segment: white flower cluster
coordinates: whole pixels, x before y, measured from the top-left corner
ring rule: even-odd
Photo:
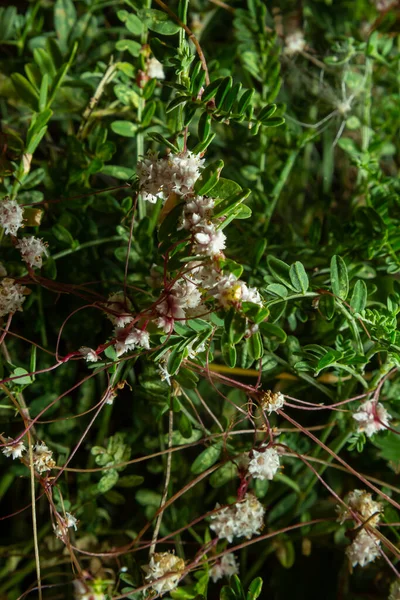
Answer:
[[[60,538],[64,537],[67,533],[67,529],[73,527],[76,532],[78,520],[73,515],[66,511],[65,516],[67,518],[59,518],[61,522],[54,526],[54,531],[56,536]]]
[[[364,432],[367,437],[370,437],[380,430],[384,430],[389,424],[391,417],[387,411],[381,403],[372,400],[368,400],[361,404],[353,415],[353,419],[357,420],[357,432]]]
[[[210,516],[213,522],[210,527],[220,539],[226,538],[230,544],[234,537],[245,537],[249,539],[254,535],[259,533],[263,525],[265,510],[263,506],[253,494],[247,493],[244,500],[230,507],[225,507],[218,512]],[[215,508],[219,508],[219,503]]]
[[[99,360],[99,356],[97,355],[96,351],[89,347],[83,346],[79,349],[80,354],[85,358],[86,362],[96,362]]]
[[[381,503],[377,502],[372,499],[372,495],[364,490],[356,490],[351,491],[345,499],[348,508],[342,506],[338,506],[337,509],[339,515],[338,519],[341,524],[343,524],[345,520],[354,518],[352,513],[357,513],[363,522],[368,521],[368,525],[373,526],[377,525],[380,519],[381,513],[383,508]]]
[[[369,532],[364,529],[362,529],[357,535],[351,545],[346,548],[346,553],[353,567],[358,564],[362,567],[369,563],[374,561],[380,554],[379,545],[380,547],[380,541]]]
[[[137,173],[139,180],[139,186],[145,200],[155,203],[159,197],[166,199],[173,192],[180,196],[185,197],[191,192],[194,185],[200,174],[200,170],[205,160],[189,151],[188,151],[158,159],[157,154],[150,154],[137,163]]]
[[[50,450],[44,442],[36,444],[33,450],[33,463],[34,467],[40,474],[44,472],[48,471],[55,467],[55,462],[52,457],[53,455],[52,451]]]
[[[185,566],[184,560],[169,552],[165,552],[161,553],[153,553],[150,559],[149,565],[143,568],[146,573],[146,579],[152,582],[152,588],[159,594],[163,594],[173,589],[178,585],[179,581],[182,576]],[[163,577],[171,572],[171,576],[167,577],[161,581],[157,582],[157,580]]]
[[[217,228],[218,224],[215,224],[211,219],[213,213],[214,201],[213,199],[200,196],[195,196],[186,202],[181,223],[179,229],[184,229],[189,230],[193,233],[194,245],[193,250],[195,254],[212,257],[220,254],[225,247],[226,243],[226,237],[224,233]]]
[[[120,327],[115,327],[114,334],[116,338],[115,349],[118,357],[127,352],[133,350],[137,347],[141,347],[146,349],[150,349],[149,332],[140,330],[134,327],[131,331],[127,331],[126,328]]]
[[[147,61],[147,74],[149,78],[154,79],[152,78],[161,80],[165,79],[165,75],[162,63],[158,61],[154,56]]]
[[[231,273],[228,275],[222,276],[217,282],[215,287],[209,291],[210,293],[215,296],[221,305],[226,308],[244,302],[248,302],[262,306],[261,296],[256,288],[248,287],[245,282],[237,278]]]
[[[23,210],[21,206],[14,200],[8,200],[6,199],[0,203],[0,226],[4,228],[5,235],[16,235],[17,231],[23,224]]]
[[[41,239],[31,236],[27,236],[18,240],[16,247],[21,251],[22,260],[28,264],[32,268],[41,268],[43,259],[42,260],[43,255],[48,255],[47,246]]]
[[[26,288],[20,284],[16,284],[13,279],[5,278],[0,281],[0,317],[13,313],[17,311],[22,311],[22,305],[25,300],[24,292]]]
[[[217,562],[213,566],[210,570],[210,576],[214,583],[224,577],[224,576],[228,578],[239,573],[239,567],[236,560],[234,553],[227,553]]]
[[[9,437],[6,441],[9,443],[3,447],[2,452],[6,457],[12,457],[13,460],[22,457],[23,452],[25,452],[26,448],[24,442],[20,441],[15,443],[13,439]]]
[[[195,308],[201,303],[201,293],[198,288],[197,281],[180,279],[172,287],[167,293],[164,299],[157,305],[156,310],[160,316],[155,323],[167,333],[172,333],[175,320],[184,320],[186,317],[186,310]]]
[[[123,327],[131,322],[133,318],[130,312],[132,308],[132,305],[129,298],[125,297],[124,292],[119,291],[110,295],[107,302],[107,316],[114,325],[118,327]]]
[[[397,580],[393,582],[390,588],[390,592],[389,599],[387,600],[400,600],[400,579],[397,579]]]
[[[275,448],[265,448],[265,446],[261,446],[261,451],[252,450],[252,457],[250,461],[248,470],[251,475],[255,478],[263,480],[272,480],[280,467],[280,460],[278,452]]]
[[[285,39],[285,45],[284,54],[291,56],[298,53],[302,52],[306,47],[306,43],[302,31],[298,30],[288,35]]]
[[[261,408],[270,414],[273,412],[276,412],[284,407],[285,403],[285,399],[283,394],[279,392],[272,392],[270,389],[263,394],[261,401]]]

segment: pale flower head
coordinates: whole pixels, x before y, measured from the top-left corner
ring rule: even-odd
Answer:
[[[96,351],[89,347],[82,346],[79,350],[80,354],[85,358],[86,362],[96,362],[99,360],[99,356],[97,355]]]
[[[52,457],[54,453],[52,453],[44,442],[36,444],[33,450],[33,464],[35,469],[40,473],[42,473],[51,470],[56,464]]]
[[[18,240],[16,247],[21,251],[22,260],[26,263],[32,268],[41,268],[43,260],[43,255],[48,255],[47,246],[41,239],[31,236],[27,236]]]
[[[177,229],[183,229],[190,230],[200,226],[209,222],[212,216],[214,205],[214,200],[210,198],[199,196],[195,196],[194,198],[190,199],[185,203],[181,225]]]
[[[302,31],[298,30],[288,35],[285,39],[285,45],[284,54],[291,56],[298,53],[303,51],[306,47],[306,43]]]
[[[67,529],[72,527],[76,532],[77,526],[78,521],[75,516],[68,512],[65,513],[65,519],[59,516],[60,522],[54,527],[54,531],[56,536],[61,538],[66,535]]]
[[[352,416],[357,422],[357,432],[364,432],[367,437],[370,437],[379,431],[386,429],[389,424],[391,417],[382,404],[372,400],[368,400],[361,404],[357,410]]]
[[[237,503],[233,506],[223,508],[211,516],[212,523],[210,527],[220,539],[227,539],[230,544],[234,537],[245,537],[249,539],[254,535],[259,533],[263,525],[265,510],[263,506],[253,494],[247,493],[243,501]],[[218,503],[216,508],[219,508]]]
[[[161,595],[176,588],[185,568],[185,564],[184,560],[169,552],[153,553],[147,566],[143,567],[143,569],[146,573],[146,579],[152,583],[152,589]],[[170,573],[172,574],[161,581],[157,582],[157,580],[163,577]]]
[[[363,528],[357,535],[351,545],[346,548],[346,553],[349,560],[353,567],[358,564],[362,567],[369,563],[374,561],[380,554],[379,545],[380,547],[380,541]]]
[[[115,347],[116,351],[118,357],[125,353],[129,351],[133,351],[137,347],[141,347],[146,349],[150,349],[150,343],[149,334],[147,331],[143,331],[136,328],[134,328],[128,333],[125,328],[117,327],[114,332],[116,339]]]
[[[260,452],[253,449],[248,471],[254,477],[263,480],[267,479],[271,481],[280,468],[280,460],[278,452],[273,448],[267,448]]]
[[[21,457],[26,450],[25,444],[21,440],[15,443],[11,443],[15,440],[9,437],[7,440],[8,444],[2,448],[2,453],[7,457],[12,457],[13,460]]]
[[[226,243],[226,236],[221,230],[217,230],[214,224],[211,222],[196,228],[194,235],[194,250],[195,254],[210,256],[214,256],[220,254],[225,247]]]
[[[350,492],[345,499],[346,503],[349,508],[343,507],[342,505],[337,507],[338,517],[339,522],[342,523],[346,520],[354,518],[352,513],[356,513],[363,522],[368,521],[368,526],[376,526],[380,519],[383,508],[381,503],[377,502],[372,499],[372,495],[364,490],[357,490],[357,489]]]
[[[147,74],[149,78],[153,78],[161,80],[165,79],[165,75],[162,63],[158,61],[155,57],[153,57],[148,60],[147,65]]]
[[[23,293],[26,289],[24,286],[15,283],[13,279],[5,278],[0,281],[0,317],[13,313],[17,311],[22,311],[22,305],[25,301],[25,297]]]
[[[4,228],[5,235],[6,234],[16,235],[17,231],[23,224],[23,208],[14,200],[9,200],[7,199],[0,202],[0,226]]]
[[[107,312],[107,317],[116,326],[121,328],[128,324],[132,321],[132,316],[129,314],[132,308],[132,305],[129,299],[125,296],[123,291],[119,291],[110,295],[107,302],[107,309],[111,312]]]
[[[285,399],[283,394],[279,392],[273,392],[269,390],[263,394],[261,401],[261,408],[270,414],[273,412],[276,412],[284,407],[285,403]]]
[[[239,573],[239,567],[234,554],[232,553],[227,553],[218,561],[211,567],[210,572],[210,576],[214,583],[224,577],[224,576],[228,578],[234,575]]]
[[[400,600],[400,579],[396,579],[392,584],[390,588],[390,592],[389,599],[387,600]]]

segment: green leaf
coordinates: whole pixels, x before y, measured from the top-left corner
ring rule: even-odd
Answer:
[[[208,196],[212,198],[219,199],[223,200],[231,197],[235,194],[241,192],[242,190],[241,186],[235,181],[220,177],[216,184],[209,193]]]
[[[288,294],[288,290],[284,285],[276,283],[277,284],[270,284],[266,287],[266,291],[269,293],[276,295],[282,298],[286,298]]]
[[[287,336],[283,329],[276,325],[271,323],[265,322],[259,323],[259,328],[262,334],[273,341],[280,343],[285,343]]]
[[[11,75],[11,79],[18,95],[30,108],[36,112],[39,110],[39,94],[29,81],[19,73],[14,73]]]
[[[303,264],[298,261],[291,265],[289,272],[290,279],[294,288],[298,291],[305,294],[309,286],[309,280]]]
[[[194,154],[198,154],[203,153],[212,142],[216,136],[216,134],[211,132],[207,139],[201,142],[194,147],[192,151]]]
[[[208,469],[215,464],[218,460],[221,454],[223,444],[222,442],[218,442],[203,450],[197,457],[192,464],[190,469],[192,473],[196,475],[200,474]]]
[[[177,347],[172,351],[168,361],[167,369],[170,375],[174,375],[178,371],[183,360],[187,354],[187,350],[185,347],[182,351]]]
[[[235,347],[229,340],[228,335],[224,333],[221,338],[221,348],[222,356],[224,361],[228,366],[232,368],[236,365],[237,355]]]
[[[103,494],[110,490],[117,482],[119,478],[118,472],[114,469],[110,469],[104,474],[100,480],[97,485],[98,491]]]
[[[257,120],[263,123],[265,121],[269,119],[275,112],[277,108],[277,104],[271,104],[262,108],[259,114],[258,115]]]
[[[207,112],[203,112],[199,120],[198,127],[198,136],[200,140],[200,141],[204,141],[209,136],[211,129],[211,117]]]
[[[120,20],[124,23],[129,32],[135,35],[140,35],[143,31],[143,24],[139,18],[135,14],[129,13],[125,10],[121,10],[117,11],[117,15]]]
[[[186,415],[182,412],[181,412],[178,418],[178,427],[179,431],[184,438],[186,439],[190,439],[192,435],[193,431],[192,425],[191,422]]]
[[[221,160],[217,160],[209,165],[202,173],[195,183],[194,188],[194,192],[198,195],[207,195],[217,183],[219,179],[222,170],[224,166],[224,162]]]
[[[111,123],[111,128],[113,132],[121,136],[126,137],[136,137],[138,128],[137,124],[126,121],[122,121],[118,120]]]
[[[48,94],[49,84],[49,77],[46,73],[43,77],[40,89],[39,102],[39,110],[40,112],[44,111],[46,107]]]
[[[237,111],[240,115],[243,115],[248,107],[252,101],[255,91],[254,89],[249,89],[244,92],[238,102],[238,106]]]
[[[331,260],[330,270],[331,278],[331,284],[333,293],[342,300],[346,300],[349,290],[349,282],[346,264],[342,258],[338,255],[334,255]]]
[[[218,90],[219,85],[223,82],[223,78],[217,78],[217,79],[210,83],[206,88],[203,93],[201,98],[202,102],[207,103],[215,96]]]
[[[248,350],[249,355],[255,360],[259,360],[263,355],[263,348],[262,339],[260,333],[256,332],[249,337],[246,341],[246,345]]]
[[[277,280],[296,292],[296,288],[294,288],[290,275],[290,269],[289,265],[273,256],[268,256],[267,261],[268,267],[270,271],[275,278]]]
[[[228,462],[220,468],[215,471],[210,477],[210,485],[215,488],[221,487],[225,485],[230,481],[238,476],[238,470],[236,465],[232,462]]]
[[[229,586],[223,586],[220,592],[220,600],[237,600],[237,596]]]
[[[163,35],[173,35],[180,31],[180,26],[170,19],[166,13],[156,9],[142,9],[137,12],[138,16],[150,30]]]
[[[318,372],[323,369],[336,362],[343,356],[343,353],[338,351],[332,350],[326,353],[319,361],[316,369]]]
[[[122,52],[124,51],[128,51],[132,56],[137,57],[140,55],[141,49],[141,44],[133,40],[123,39],[124,40],[119,40],[116,44],[116,48],[117,50]]]
[[[120,477],[116,485],[119,487],[126,488],[130,488],[135,487],[140,485],[144,482],[144,478],[142,476],[136,475],[125,475],[127,476]]]
[[[242,205],[243,201],[250,195],[251,191],[250,189],[244,189],[235,193],[231,196],[225,199],[220,202],[217,202],[214,211],[214,218],[218,218],[232,213],[234,214],[235,218],[245,218],[247,217],[240,216],[238,211],[243,208],[249,208]]]
[[[292,541],[286,538],[284,540],[280,539],[277,545],[276,554],[277,557],[282,566],[287,569],[291,568],[293,566],[295,559],[295,551],[294,546]]]
[[[54,24],[57,35],[62,51],[66,52],[68,45],[68,39],[76,21],[76,10],[72,0],[56,0],[54,7]]]
[[[135,170],[131,168],[117,165],[106,165],[102,168],[101,172],[107,175],[123,180],[128,180],[132,178],[135,174]]]
[[[263,583],[263,579],[262,581],[261,577],[257,577],[250,583],[247,594],[246,600],[255,600],[260,596],[262,589]]]
[[[354,287],[350,302],[351,307],[355,313],[360,314],[363,312],[366,307],[367,299],[367,288],[366,284],[364,280],[357,280],[357,281]]]
[[[146,507],[149,506],[156,508],[159,508],[161,501],[161,494],[158,493],[152,490],[146,489],[141,489],[136,492],[135,497],[136,501],[141,505]]]
[[[233,77],[229,76],[224,78],[218,88],[217,92],[215,96],[215,103],[217,107],[217,108],[221,109],[224,102],[226,96],[230,90],[232,86],[232,78]]]
[[[149,126],[150,125],[156,109],[156,103],[155,101],[151,101],[146,104],[142,114],[142,118],[141,127],[144,128]]]
[[[28,385],[32,383],[33,381],[32,377],[29,375],[27,370],[23,368],[19,367],[17,367],[13,372],[10,377],[17,377],[17,379],[13,379],[13,383],[14,383],[18,385]]]
[[[334,297],[329,294],[324,294],[319,298],[318,308],[328,321],[332,319],[335,313],[335,301]]]
[[[285,123],[285,119],[282,117],[273,117],[266,120],[262,121],[262,125],[268,127],[276,127],[281,125]]]

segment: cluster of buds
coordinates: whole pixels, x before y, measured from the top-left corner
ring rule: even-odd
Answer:
[[[162,553],[152,553],[148,566],[142,567],[146,574],[145,578],[151,582],[153,590],[159,594],[163,594],[176,588],[183,574],[185,567],[184,560],[169,552],[164,552]]]
[[[57,525],[54,525],[54,532],[57,537],[61,539],[64,538],[67,533],[67,529],[72,527],[76,532],[77,528],[78,519],[74,516],[68,512],[65,513],[65,519],[59,516]]]
[[[6,439],[7,445],[3,446],[2,453],[7,457],[12,457],[13,460],[17,458],[21,458],[23,454],[26,450],[26,447],[23,441],[14,442],[14,440],[10,437]]]
[[[285,403],[285,399],[283,394],[279,392],[273,392],[269,390],[264,392],[260,400],[260,405],[262,409],[270,415],[271,413],[276,412],[284,407]]]
[[[239,573],[239,567],[234,554],[232,553],[227,553],[218,561],[211,567],[210,572],[210,576],[214,583],[224,577],[228,578]]]
[[[357,432],[363,432],[368,437],[370,437],[379,431],[386,429],[389,425],[391,417],[382,404],[374,400],[368,400],[361,404],[353,415],[353,419],[357,422]]]
[[[233,505],[221,509],[211,516],[212,523],[210,527],[220,539],[227,539],[230,544],[234,537],[245,537],[249,539],[254,535],[259,534],[263,526],[265,509],[255,496],[251,493],[247,493],[244,500]],[[220,508],[218,503],[216,509]]]
[[[254,450],[251,452],[252,457],[249,463],[248,472],[255,478],[263,480],[272,480],[275,475],[278,471],[280,467],[280,459],[278,451],[272,447],[268,448],[264,445],[260,447],[260,451]]]
[[[347,547],[346,553],[352,566],[356,566],[358,563],[362,567],[375,560],[380,554],[380,541],[373,533],[374,527],[378,526],[383,508],[381,504],[373,500],[371,494],[363,490],[352,490],[345,499],[347,507],[338,506],[337,509],[339,515],[338,519],[340,524],[349,519],[354,519],[358,525],[360,521],[364,524],[368,526],[368,529],[362,528],[357,534],[350,546]]]

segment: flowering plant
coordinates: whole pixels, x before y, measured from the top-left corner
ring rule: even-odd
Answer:
[[[0,319],[2,507],[0,596],[107,600],[123,598],[254,600],[262,595],[283,598],[296,594],[328,598],[400,598],[398,559],[399,384],[400,340],[397,324],[400,309],[398,211],[398,137],[392,122],[397,118],[399,57],[391,2],[355,0],[350,14],[347,1],[306,0],[298,11],[289,0],[269,9],[263,0],[127,0],[123,3],[59,0],[53,4],[34,2],[23,15],[15,6],[0,9],[0,44],[5,47],[0,85],[4,115],[0,159]]]

